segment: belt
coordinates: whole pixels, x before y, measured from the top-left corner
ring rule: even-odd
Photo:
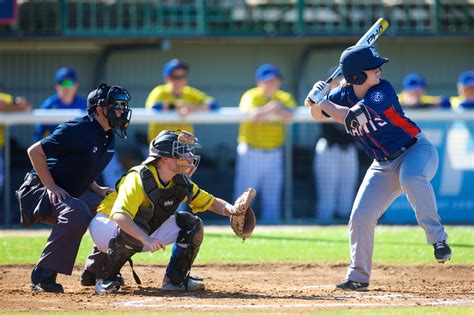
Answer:
[[[375,159],[379,162],[384,162],[391,161],[399,157],[400,156],[407,150],[416,143],[418,139],[416,138],[414,138],[409,141],[403,146],[392,154],[392,155],[385,157]]]

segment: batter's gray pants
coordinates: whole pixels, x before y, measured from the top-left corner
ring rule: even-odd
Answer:
[[[346,279],[367,283],[370,279],[374,241],[374,231],[378,220],[394,200],[404,191],[414,211],[418,224],[424,229],[428,243],[433,244],[439,241],[446,240],[448,236],[443,227],[438,216],[436,200],[430,181],[435,174],[438,166],[438,157],[436,149],[423,134],[419,134],[417,143],[395,160],[387,162],[380,162],[374,161],[367,172],[357,194],[353,207],[349,224],[349,230],[351,261]]]
[[[83,236],[87,230],[89,224],[95,213],[96,209],[102,198],[96,193],[88,191],[79,198],[69,197],[65,201],[52,205],[51,214],[47,221],[52,223],[52,230],[45,247],[38,262],[37,266],[53,270],[61,274],[71,275],[81,241]]]

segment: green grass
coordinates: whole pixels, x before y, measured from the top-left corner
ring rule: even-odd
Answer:
[[[209,263],[234,263],[299,262],[303,263],[318,262],[349,262],[349,249],[347,231],[347,227],[318,227],[312,228],[297,228],[290,230],[286,228],[270,230],[266,229],[256,230],[253,236],[244,242],[235,237],[229,229],[210,229],[205,234],[204,242],[199,253],[196,263],[200,264]],[[376,229],[374,263],[401,264],[435,264],[432,246],[426,244],[425,236],[423,230],[418,227],[402,227],[380,226]],[[48,237],[18,236],[3,236],[0,240],[0,264],[32,264],[36,263]],[[447,230],[449,237],[449,242],[453,250],[452,264],[474,264],[474,229],[470,227],[462,227],[448,226]],[[145,253],[134,256],[136,263],[167,263],[171,250],[170,245],[165,252]],[[76,263],[82,265],[92,246],[91,238],[86,234],[82,242]]]

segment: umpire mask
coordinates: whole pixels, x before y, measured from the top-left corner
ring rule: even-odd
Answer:
[[[107,118],[109,124],[111,128],[113,128],[120,137],[125,139],[127,138],[126,129],[128,128],[131,118],[132,111],[129,107],[129,103],[131,99],[131,97],[127,90],[119,86],[114,85],[107,91],[107,96],[102,105],[106,109],[105,114]]]

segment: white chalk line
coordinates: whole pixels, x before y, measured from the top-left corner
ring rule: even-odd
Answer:
[[[396,303],[396,300],[392,303],[358,303],[355,301],[352,303],[325,303],[319,299],[320,303],[306,303],[262,304],[244,304],[240,305],[232,304],[205,304],[191,303],[176,305],[174,304],[156,303],[165,300],[173,300],[169,298],[155,297],[135,300],[126,302],[115,302],[116,305],[128,307],[148,307],[159,308],[182,309],[252,309],[289,308],[297,309],[298,308],[330,308],[353,307],[378,307],[423,306],[451,306],[474,305],[474,300],[441,300],[421,298],[411,298],[412,301],[418,301],[406,304],[407,300],[403,300],[404,303]],[[379,296],[364,296],[364,298],[384,300],[389,298],[383,298]],[[402,295],[396,294],[391,296],[392,300],[394,296],[401,297],[410,297]]]

